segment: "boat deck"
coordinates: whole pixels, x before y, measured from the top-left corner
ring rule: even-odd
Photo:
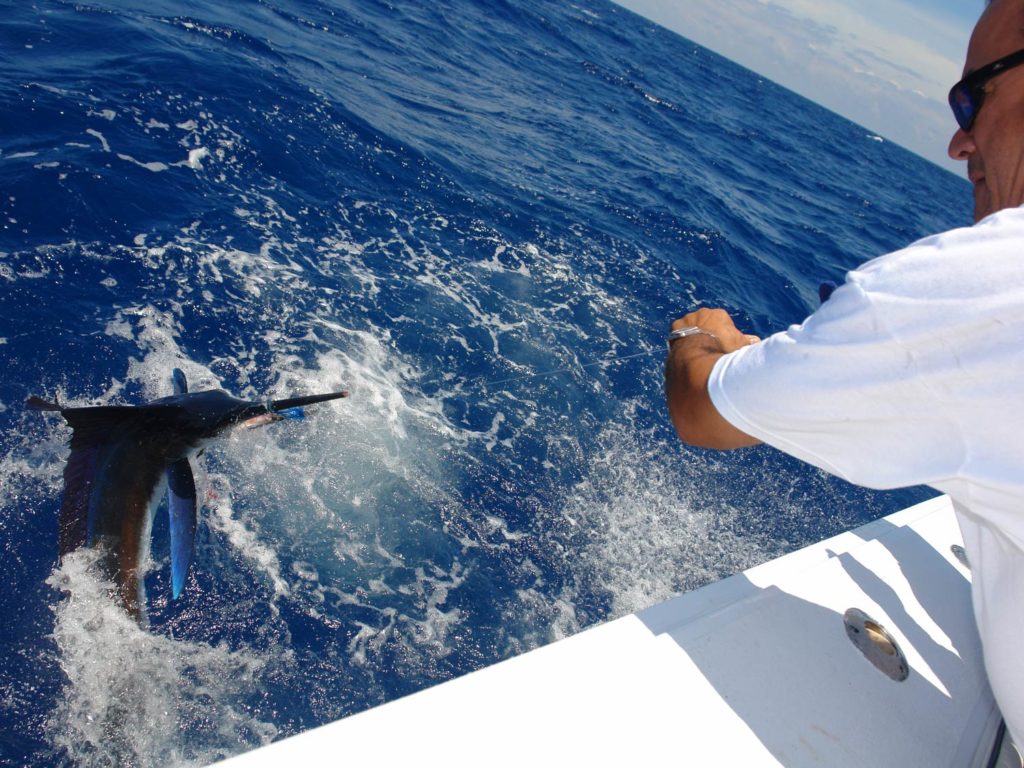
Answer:
[[[970,604],[970,570],[951,549],[962,543],[950,501],[941,496],[724,580],[507,661],[224,762],[225,768],[253,768],[291,763],[312,766],[364,763],[413,764],[428,755],[449,765],[654,764],[790,766],[987,766],[1000,719],[982,669],[981,653]],[[876,667],[850,638],[860,640],[886,671]]]

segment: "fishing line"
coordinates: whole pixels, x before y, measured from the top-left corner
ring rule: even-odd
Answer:
[[[469,387],[487,387],[520,381],[527,379],[554,375],[571,372],[575,368],[587,368],[612,364],[650,355],[651,351],[645,351],[623,356],[613,356],[597,362],[580,364],[576,366],[568,366],[554,370],[524,374],[517,376],[483,382],[475,382]]]
[[[610,365],[650,355],[653,352],[658,351],[656,347],[650,350],[621,356],[612,355],[600,361],[589,363],[582,363],[577,366],[568,366],[553,370],[524,374],[517,376],[482,382],[478,381],[469,383],[461,391],[448,393],[450,395],[462,394],[478,388],[486,388],[497,385],[516,382],[539,377],[555,375],[570,372],[576,368],[587,368]],[[419,383],[417,389],[421,394],[425,389],[441,385],[440,379],[423,383]],[[363,429],[364,433],[376,434],[381,433],[391,433],[391,428],[381,427],[374,429]]]
[[[483,382],[476,382],[469,385],[465,389],[477,387],[487,387],[517,382],[527,379],[555,375],[572,371],[574,367],[569,366],[554,370],[525,374],[518,376]],[[649,355],[652,351],[646,351],[623,356],[613,356],[597,362],[578,364],[577,368],[587,368],[617,363]],[[837,288],[837,284],[833,281],[824,281],[819,286],[819,299],[822,304],[826,302]]]

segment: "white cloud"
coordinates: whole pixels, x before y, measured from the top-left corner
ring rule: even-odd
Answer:
[[[949,160],[944,152],[955,126],[946,102],[947,89],[958,79],[972,24],[966,17],[954,18],[919,8],[912,0],[728,0],[616,0],[620,4],[787,87],[949,169],[963,174],[962,164]]]

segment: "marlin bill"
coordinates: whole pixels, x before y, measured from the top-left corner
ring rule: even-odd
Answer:
[[[101,547],[103,574],[115,584],[117,597],[129,614],[141,624],[146,624],[144,571],[149,555],[152,521],[164,487],[167,491],[170,528],[172,595],[175,600],[183,591],[193,557],[198,505],[191,460],[208,442],[231,429],[256,427],[285,419],[302,420],[306,406],[349,396],[347,391],[257,402],[238,399],[221,390],[189,392],[185,373],[175,368],[172,378],[175,394],[140,405],[67,407],[32,396],[25,404],[31,410],[60,412],[72,429],[70,453],[64,472],[64,492],[60,511],[59,532],[60,558],[81,547]]]

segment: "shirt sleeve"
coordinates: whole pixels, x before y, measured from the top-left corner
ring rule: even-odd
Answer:
[[[890,319],[907,316],[904,297],[872,293],[856,281],[848,281],[814,314],[803,323],[719,359],[708,382],[710,398],[721,415],[738,429],[783,451],[852,482],[880,489],[932,483],[952,475],[963,460],[963,443],[955,421],[943,411],[944,399],[939,394],[949,366],[956,364],[945,355],[918,355],[890,329]]]

